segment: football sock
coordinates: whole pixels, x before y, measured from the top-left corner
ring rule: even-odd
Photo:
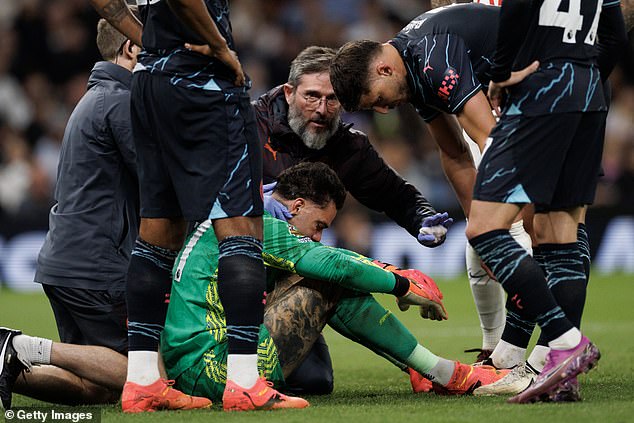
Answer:
[[[265,273],[262,257],[262,242],[251,236],[230,236],[219,243],[218,277],[218,293],[225,312],[227,332],[228,350],[227,373],[229,379],[246,388],[253,386],[257,381],[258,376],[257,367],[257,350],[260,326],[263,321],[264,307],[263,303],[266,286]]]
[[[493,364],[496,368],[505,369],[511,368],[523,362],[525,358],[526,348],[519,347],[502,340],[500,340],[490,357],[493,362]]]
[[[146,386],[156,382],[160,377],[158,366],[158,352],[154,351],[128,351],[128,362],[127,381]]]
[[[535,325],[533,321],[525,319],[517,313],[511,312],[506,313],[506,318],[501,337],[505,342],[494,350],[492,355],[497,366],[501,368],[508,368],[516,365],[515,361],[523,358]],[[516,242],[537,260],[535,256],[535,252],[532,248],[532,240],[524,228],[523,221],[518,221],[513,224],[509,232]],[[507,304],[507,308],[512,307],[512,304]]]
[[[583,264],[584,270],[586,277],[586,284],[588,283],[590,274],[591,257],[590,252],[590,248],[588,236],[585,224],[583,223],[578,223],[577,240],[577,244]]]
[[[574,243],[566,244],[544,244],[540,245],[540,251],[542,252],[547,271],[548,285],[557,302],[565,313],[567,318],[575,327],[579,328],[580,326],[586,295],[586,275],[584,269],[583,261],[579,253],[578,245]],[[538,345],[547,345],[546,338],[542,335],[538,341]]]
[[[136,244],[132,252],[127,276],[126,295],[128,314],[128,329],[129,351],[141,351],[154,352],[158,351],[159,337],[164,326],[171,287],[171,271],[178,252],[153,245],[137,238]]]
[[[494,350],[492,356],[496,367],[503,368],[509,368],[517,363],[513,364],[508,367],[502,363],[507,364],[517,359],[520,354],[519,349],[523,350],[522,357],[523,357],[528,346],[536,324],[533,320],[524,318],[519,314],[512,311],[507,311],[506,322],[502,338],[505,343],[501,345],[499,353]],[[533,258],[545,275],[545,265],[543,256],[539,246],[532,248]],[[507,354],[502,349],[510,348],[515,346],[517,349],[508,360],[503,357]],[[507,300],[507,308],[513,307],[510,296]]]
[[[467,244],[466,249],[466,262],[470,286],[479,318],[483,336],[482,341],[482,349],[487,350],[493,350],[496,346],[504,330],[505,320],[505,295],[504,290],[498,282],[492,279],[482,267],[480,258],[471,245]]]
[[[582,336],[581,332],[576,328],[573,327],[569,330],[563,334],[549,342],[548,346],[552,349],[559,350],[565,350],[573,348],[577,346],[581,342]]]
[[[516,360],[523,360],[526,350],[535,327],[534,321],[524,319],[516,313],[508,311],[502,340],[493,352],[491,357],[495,366],[499,368],[510,368],[520,363]],[[533,258],[538,264],[544,274],[546,275],[544,258],[540,248],[537,246],[532,248]],[[507,305],[512,307],[512,303]]]
[[[545,276],[548,277],[547,268],[545,259],[544,255],[540,246],[538,245],[533,248],[533,257],[536,262],[537,262]]]
[[[519,314],[511,311],[507,311],[506,322],[501,341],[492,353],[491,358],[495,367],[500,368],[510,368],[521,363],[524,359],[529,342],[535,327],[534,321],[522,318]],[[544,266],[543,259],[539,246],[532,248],[533,258],[544,272]],[[507,307],[513,307],[513,305],[508,298]]]
[[[51,352],[53,341],[48,339],[30,336],[21,334],[13,337],[12,342],[13,347],[16,351],[19,360],[29,368],[33,365],[43,365],[50,364]]]
[[[533,320],[540,326],[547,340],[552,340],[560,336],[573,327],[557,303],[549,290],[543,273],[536,261],[512,238],[508,230],[493,230],[468,240],[479,255],[497,277],[508,294],[507,308],[509,312],[515,313],[524,320],[529,321]]]
[[[418,371],[432,381],[436,382],[442,385],[447,385],[451,379],[456,366],[456,362],[452,361],[442,358],[438,358],[438,362],[429,372],[423,373]]]
[[[532,319],[528,319],[513,310],[514,305],[511,298],[509,296],[506,303],[507,310],[506,321],[502,336],[502,340],[511,345],[524,349],[526,349],[530,341],[530,339],[535,327],[535,323]]]
[[[257,382],[258,372],[257,364],[258,354],[229,354],[227,357],[227,379],[246,389],[250,388]]]
[[[550,350],[549,346],[536,345],[533,349],[527,360],[528,364],[537,372],[541,372],[545,364],[547,354]]]

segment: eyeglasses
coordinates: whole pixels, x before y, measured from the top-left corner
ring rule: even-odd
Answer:
[[[324,101],[327,109],[331,110],[331,111],[338,107],[340,104],[338,100],[334,95],[328,96],[322,96],[320,97],[310,93],[308,94],[302,95],[306,103],[309,108],[314,110],[318,108],[322,103]]]

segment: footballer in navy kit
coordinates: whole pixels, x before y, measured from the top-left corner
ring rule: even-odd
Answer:
[[[411,103],[427,123],[430,131],[440,148],[443,167],[466,214],[469,210],[475,174],[475,168],[467,145],[462,137],[460,125],[482,150],[495,121],[482,87],[488,83],[487,73],[494,48],[499,12],[498,8],[477,4],[462,4],[444,7],[427,12],[416,18],[392,39],[385,43],[366,40],[349,42],[340,48],[331,66],[330,77],[335,92],[342,106],[349,111],[368,109],[383,113],[405,102]]]
[[[132,124],[138,156],[141,208],[141,225],[127,276],[127,291],[129,326],[129,353],[127,382],[123,389],[122,406],[125,412],[152,411],[165,408],[206,408],[212,404],[207,400],[186,395],[174,389],[158,372],[158,340],[164,324],[171,285],[171,272],[176,256],[184,241],[188,222],[211,220],[219,240],[218,290],[227,316],[228,359],[227,370],[228,388],[223,403],[225,409],[254,409],[265,403],[271,408],[302,408],[309,404],[302,399],[283,396],[268,386],[257,372],[257,332],[263,318],[264,267],[262,260],[262,161],[254,115],[247,92],[250,84],[235,53],[227,0],[184,1],[178,0],[137,0],[143,22],[142,51],[133,78],[131,95]],[[124,14],[113,0],[110,7],[104,6],[99,13],[110,12],[111,19],[122,21]]]
[[[525,320],[533,320],[541,327],[543,339],[550,348],[543,370],[530,387],[509,401],[519,403],[549,400],[554,401],[579,400],[576,376],[594,367],[600,356],[598,349],[579,330],[586,292],[586,276],[577,245],[577,226],[584,206],[593,200],[601,158],[606,107],[600,68],[610,71],[606,58],[617,58],[627,39],[619,2],[597,0],[561,2],[557,0],[503,2],[496,50],[490,72],[489,96],[494,107],[500,108],[505,90],[507,94],[501,119],[491,134],[491,144],[480,164],[467,232],[470,243],[501,282],[508,294],[507,309]],[[540,265],[509,236],[508,228],[522,206],[527,203],[535,204],[535,228],[540,251]],[[526,75],[511,71],[537,66],[537,71]],[[603,43],[597,48],[597,38]]]
[[[488,72],[495,48],[500,8],[476,4],[460,4],[432,10],[417,17],[392,39],[383,44],[370,41],[350,42],[340,49],[332,67],[331,78],[340,102],[348,109],[369,108],[382,113],[402,102],[411,103],[427,123],[432,134],[440,147],[443,166],[464,210],[468,215],[475,176],[475,169],[489,133],[496,123],[483,90],[489,82]],[[483,342],[478,361],[485,359],[497,345],[504,328],[504,291],[482,268],[480,259],[471,247],[467,247],[466,256],[470,284],[480,317],[483,334]],[[532,243],[519,219],[513,226],[512,234],[529,251]],[[462,130],[451,122],[456,120],[448,114],[454,114],[477,147],[470,152],[462,136]],[[356,81],[351,81],[346,75],[355,75]]]

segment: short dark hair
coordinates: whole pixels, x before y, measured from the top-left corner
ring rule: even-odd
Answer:
[[[96,41],[99,52],[104,60],[111,61],[115,59],[121,52],[122,46],[129,39],[121,33],[113,26],[109,22],[102,18],[99,21],[97,25],[97,34]],[[128,7],[135,17],[140,18],[139,12],[137,6],[129,5]]]
[[[310,46],[300,52],[292,62],[290,68],[288,83],[294,86],[298,86],[303,75],[310,74],[320,73],[329,71],[330,65],[337,52],[333,49],[328,47]]]
[[[330,68],[330,79],[335,93],[343,108],[347,111],[355,111],[359,109],[359,104],[361,96],[369,92],[370,76],[370,64],[375,57],[380,53],[382,46],[379,42],[367,40],[352,41],[345,44],[339,49],[332,62]]]
[[[293,200],[300,197],[312,201],[322,208],[326,207],[330,201],[334,202],[337,210],[342,209],[346,196],[346,189],[335,172],[326,164],[319,162],[302,162],[285,170],[278,176],[275,191],[277,193],[287,200]]]

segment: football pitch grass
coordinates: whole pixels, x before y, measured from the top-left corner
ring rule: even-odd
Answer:
[[[506,404],[504,398],[443,397],[432,394],[411,394],[408,377],[389,363],[328,329],[326,335],[333,360],[335,375],[335,392],[329,396],[307,397],[312,406],[305,410],[291,410],[270,412],[224,413],[218,403],[211,410],[182,412],[162,412],[139,415],[123,415],[119,405],[101,407],[102,422],[207,422],[211,421],[306,422],[466,422],[470,423],[519,422],[559,423],[564,422],[634,422],[634,275],[593,276],[590,285],[582,329],[601,348],[602,356],[598,368],[580,378],[583,399],[581,403],[513,405]],[[476,354],[464,353],[464,349],[480,346],[480,329],[466,278],[452,281],[437,281],[444,292],[449,321],[433,322],[420,319],[416,311],[400,312],[394,305],[393,299],[386,295],[378,296],[412,331],[421,343],[440,356],[472,362]],[[57,338],[52,312],[43,294],[16,294],[3,289],[0,293],[0,325],[18,328],[29,334]],[[43,403],[16,394],[13,406],[47,406]]]

